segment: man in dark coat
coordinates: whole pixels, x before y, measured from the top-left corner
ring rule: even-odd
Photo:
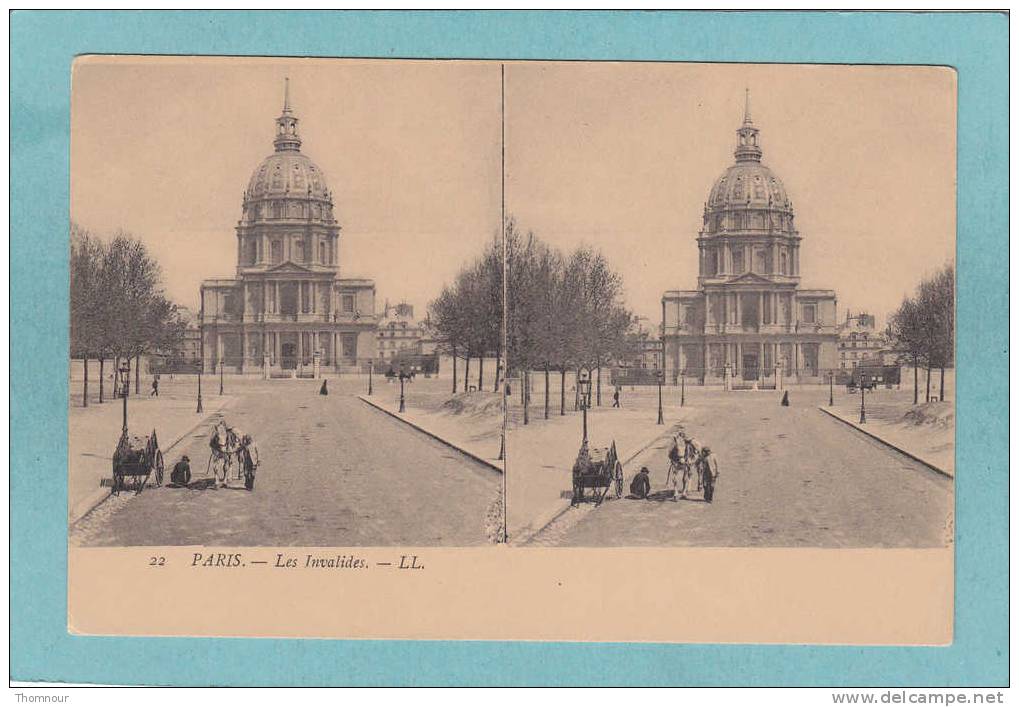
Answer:
[[[633,496],[638,499],[648,499],[651,489],[649,477],[649,471],[646,466],[641,468],[639,472],[634,477],[630,485],[630,491]]]
[[[322,385],[321,385],[319,393],[321,395],[328,395],[329,393],[327,386],[327,379],[323,379]]]

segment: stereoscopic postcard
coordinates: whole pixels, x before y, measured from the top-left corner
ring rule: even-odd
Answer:
[[[68,631],[79,635],[126,635],[941,645],[953,640],[955,433],[956,71],[920,66],[352,59],[90,55],[74,61],[71,80],[70,347],[68,415]]]

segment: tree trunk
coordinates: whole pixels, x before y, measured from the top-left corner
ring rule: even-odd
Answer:
[[[522,368],[521,373],[521,380],[520,391],[521,405],[526,405],[525,391],[525,387],[524,383],[526,374],[526,370]]]
[[[88,356],[86,355],[83,359],[84,374],[83,387],[83,407],[88,407]]]
[[[944,384],[945,370],[944,366],[940,366],[940,399],[943,403],[945,399]]]
[[[529,396],[527,391],[529,382],[528,373],[526,370],[521,374],[522,382],[521,386],[523,391],[523,424],[526,425],[529,423],[529,404],[528,406]]]
[[[566,375],[565,366],[561,370],[561,396],[560,414],[565,416],[565,385]]]
[[[914,405],[920,401],[920,363],[914,355],[913,360],[913,403]]]
[[[455,395],[457,391],[457,358],[455,345],[452,349],[452,393]]]
[[[545,378],[544,401],[544,419],[548,420],[549,416],[549,366],[546,362],[544,369]]]
[[[140,392],[140,354],[136,354],[135,359],[135,374],[134,378],[135,388],[135,393],[137,396]]]
[[[99,363],[99,404],[103,403],[104,399],[104,368],[105,358],[100,354]]]
[[[597,368],[597,406],[601,406],[602,402],[601,387],[601,369],[600,364]]]
[[[495,381],[493,387],[493,392],[495,393],[499,392],[499,386],[500,378],[502,370],[502,353],[501,349],[497,350],[496,364]]]
[[[483,367],[484,357],[483,355],[479,357],[479,363],[478,384],[477,389],[480,393],[483,389]]]
[[[930,401],[930,377],[931,369],[929,365],[926,368],[926,402],[929,403]]]
[[[468,386],[470,363],[470,357],[469,355],[465,357],[465,366],[463,393],[468,391]]]

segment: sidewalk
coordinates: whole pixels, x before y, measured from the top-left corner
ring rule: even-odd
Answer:
[[[571,506],[572,494],[572,469],[582,440],[582,415],[575,411],[563,416],[554,413],[547,421],[540,414],[533,417],[531,424],[514,428],[509,435],[507,464],[508,532],[511,544],[525,543]],[[591,447],[609,446],[615,440],[618,457],[624,466],[625,484],[633,474],[632,461],[648,448],[665,436],[676,434],[680,425],[695,417],[696,411],[691,407],[665,409],[665,425],[656,425],[657,408],[649,406],[637,409],[602,407],[594,408],[588,412],[588,436]]]
[[[362,401],[390,413],[500,472],[504,465],[499,459],[502,429],[501,401],[497,393],[479,392],[461,393],[453,397],[448,388],[449,382],[420,380],[406,386],[405,413],[399,413],[399,385],[383,383],[375,384],[372,396],[358,395]]]
[[[118,399],[102,404],[93,403],[87,408],[71,405],[68,412],[68,523],[74,523],[103,501],[111,492],[110,486],[101,486],[102,480],[112,478],[112,456],[120,436],[122,427],[122,401]],[[172,452],[174,445],[211,417],[229,406],[236,399],[231,396],[208,395],[203,398],[203,414],[196,414],[196,399],[184,385],[178,393],[171,384],[161,387],[161,397],[133,396],[128,399],[128,425],[131,434],[148,436],[155,428],[164,460],[166,481],[177,458]]]
[[[833,407],[819,406],[820,410],[898,450],[943,474],[954,479],[955,473],[955,428],[953,403],[929,403],[913,406],[910,400],[883,400],[876,396],[866,401],[867,422],[860,425],[860,407],[857,398],[843,400]]]

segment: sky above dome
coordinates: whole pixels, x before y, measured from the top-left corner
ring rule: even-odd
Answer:
[[[540,62],[506,66],[506,209],[523,228],[566,250],[582,242],[600,248],[623,275],[629,304],[655,327],[663,290],[696,288],[698,229],[711,185],[731,163],[746,89],[750,87],[753,122],[759,128],[764,163],[780,177],[792,201],[801,236],[802,286],[836,289],[840,312],[868,310],[883,318],[925,275],[953,258],[955,247],[955,74],[942,68]],[[201,279],[234,276],[240,199],[253,171],[272,150],[274,121],[282,109],[283,78],[288,77],[303,150],[326,174],[341,227],[341,275],[375,278],[379,304],[407,299],[420,313],[461,265],[498,234],[500,215],[500,71],[498,63],[341,60],[92,58],[75,64],[72,92],[71,217],[85,227],[107,233],[122,227],[146,241],[163,266],[166,289],[174,301],[196,308]]]

